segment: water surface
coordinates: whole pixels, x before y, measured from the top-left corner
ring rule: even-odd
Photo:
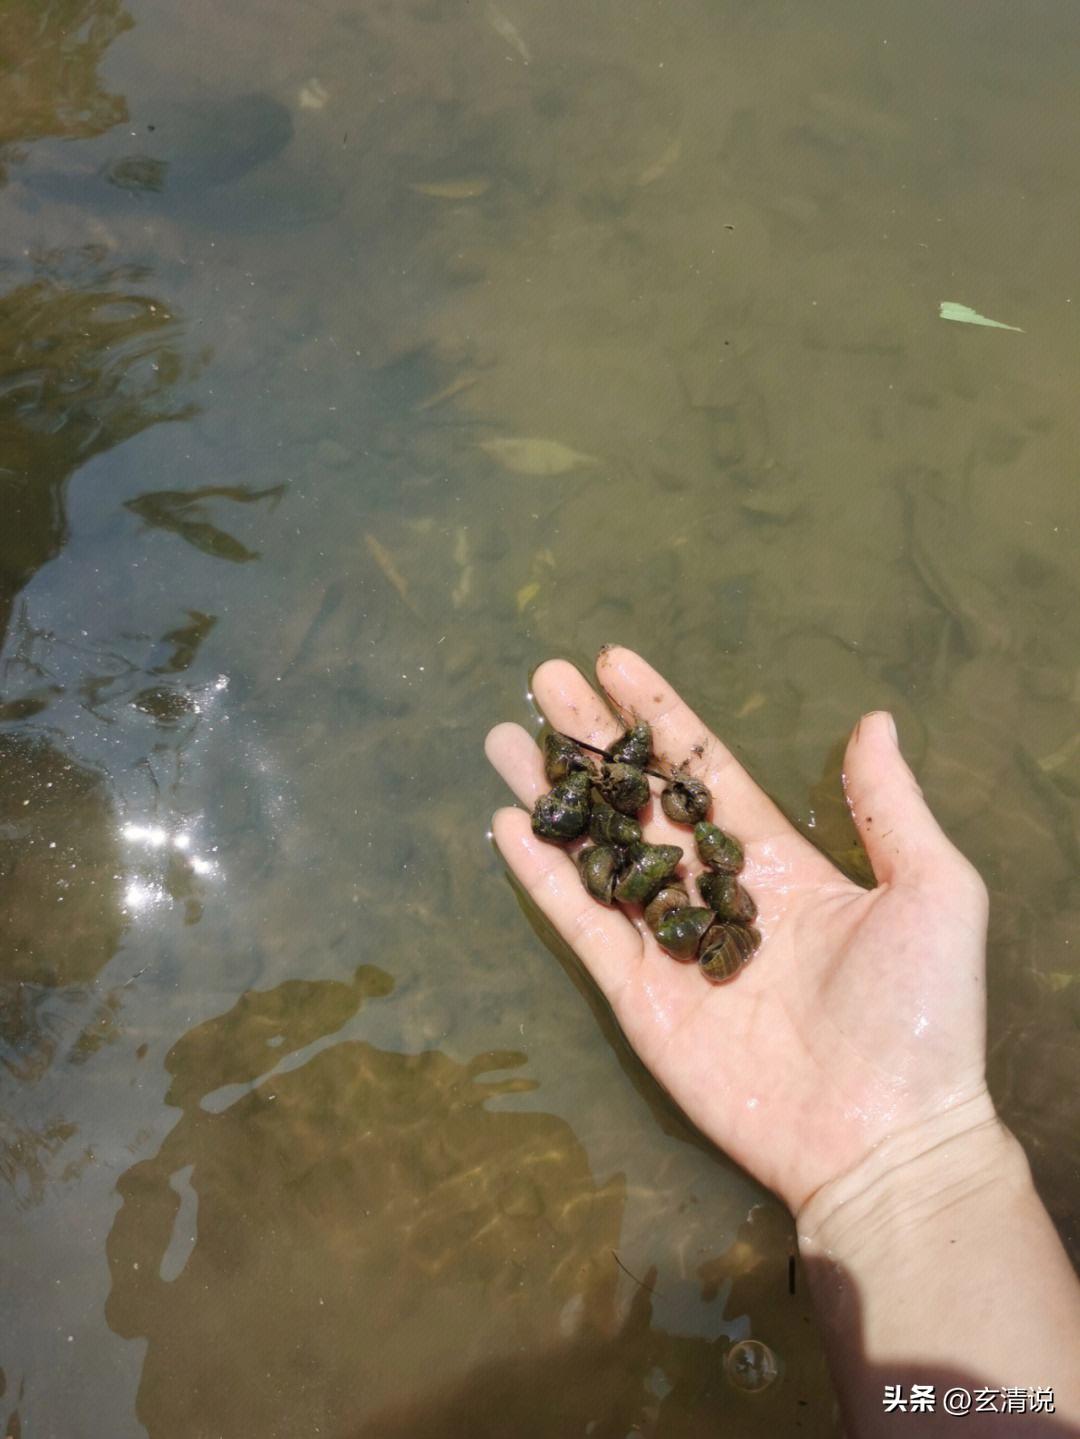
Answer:
[[[1077,310],[1080,19],[1062,0],[983,5],[601,4],[551,0],[169,4],[160,0],[15,0],[6,11],[0,126],[6,254],[0,288],[0,874],[2,881],[0,1192],[5,1209],[0,1408],[12,1436],[583,1435],[839,1432],[804,1285],[788,1293],[789,1220],[779,1206],[694,1134],[635,1062],[572,960],[521,905],[485,835],[502,792],[482,761],[482,734],[498,718],[529,720],[528,673],[552,653],[587,667],[601,642],[631,644],[664,670],[806,832],[847,863],[854,843],[837,790],[840,745],[859,712],[889,706],[933,808],[992,888],[991,1081],[1074,1257],[1078,1256],[1078,875]],[[725,1348],[752,1335],[777,1351],[784,1377],[767,1395],[742,1396],[723,1377]],[[494,441],[553,441],[556,474],[519,474]],[[943,299],[967,304],[1023,333],[943,323]]]

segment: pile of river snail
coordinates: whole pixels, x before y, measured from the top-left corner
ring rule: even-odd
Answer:
[[[642,722],[627,730],[609,750],[601,750],[553,731],[544,740],[545,773],[554,786],[537,800],[532,813],[532,832],[546,840],[568,843],[587,835],[590,842],[575,855],[586,891],[601,903],[642,904],[647,925],[662,948],[679,961],[697,960],[701,972],[714,983],[729,980],[749,961],[762,940],[753,924],[758,908],[737,877],[744,865],[743,849],[737,840],[706,819],[713,798],[704,783],[680,769],[666,777],[660,800],[665,815],[674,822],[692,825],[696,850],[705,870],[697,882],[702,905],[691,903],[685,880],[676,873],[684,852],[680,846],[644,843],[637,815],[650,798],[651,726]]]

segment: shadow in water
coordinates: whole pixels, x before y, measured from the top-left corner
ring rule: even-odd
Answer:
[[[525,1356],[478,1367],[459,1385],[442,1393],[427,1393],[359,1428],[349,1439],[400,1439],[421,1434],[427,1439],[499,1439],[508,1434],[550,1439],[586,1434],[596,1439],[621,1439],[628,1434],[714,1439],[718,1436],[835,1435],[837,1417],[832,1403],[816,1404],[802,1397],[778,1355],[766,1348],[755,1368],[740,1358],[746,1347],[656,1334],[650,1330],[652,1304],[647,1289],[636,1294],[626,1321],[611,1338],[569,1342]],[[954,1433],[958,1417],[977,1427],[972,1432],[1001,1433],[1021,1439],[1052,1439],[1077,1433],[1075,1427],[1052,1412],[1033,1412],[1030,1395],[1008,1400],[997,1381],[918,1358],[871,1364],[864,1350],[860,1299],[839,1267],[832,1264],[826,1283],[848,1286],[849,1304],[837,1341],[847,1373],[861,1375],[861,1401],[847,1416],[849,1434],[917,1433],[928,1438]],[[662,1378],[659,1399],[647,1383],[627,1384],[628,1371]],[[669,1375],[686,1371],[692,1360],[696,1376],[668,1385]],[[931,1398],[933,1408],[927,1412],[913,1395],[916,1385]],[[903,1404],[886,1415],[885,1398],[896,1390]],[[968,1406],[947,1413],[946,1402]],[[763,1388],[753,1388],[763,1374],[769,1379]]]
[[[788,1293],[789,1219],[774,1205],[758,1206],[730,1249],[698,1271],[702,1301],[716,1304],[715,1338],[654,1323],[657,1271],[631,1274],[618,1258],[626,1198],[623,1175],[598,1183],[573,1129],[553,1113],[497,1107],[499,1096],[535,1089],[530,1079],[487,1077],[526,1062],[516,1051],[483,1053],[464,1063],[436,1050],[404,1055],[336,1036],[368,1000],[389,994],[393,982],[381,970],[361,965],[352,981],[294,981],[243,996],[232,1009],[187,1033],[168,1054],[169,1100],[182,1114],[157,1154],[127,1170],[117,1185],[123,1203],[106,1246],[113,1283],[106,1314],[115,1333],[147,1341],[136,1410],[152,1439],[211,1432],[224,1437],[309,1431],[338,1436],[591,1434],[613,1439],[628,1432],[704,1434],[730,1416],[750,1435],[797,1425],[808,1394],[822,1411],[820,1359],[806,1340],[807,1298]],[[768,1310],[769,1342],[789,1358],[784,1382],[766,1396],[741,1391],[723,1365],[733,1332],[751,1333],[751,1315]]]
[[[193,372],[180,347],[182,325],[163,302],[139,290],[149,273],[140,267],[107,265],[103,251],[90,246],[77,254],[44,256],[35,278],[0,296],[0,449],[4,455],[0,476],[0,505],[6,518],[0,541],[0,640],[7,631],[15,596],[36,572],[59,553],[68,535],[64,496],[70,476],[88,460],[159,422],[189,418],[197,410],[193,404],[177,404],[171,397],[176,386]]]

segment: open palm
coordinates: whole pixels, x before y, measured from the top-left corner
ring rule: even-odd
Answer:
[[[662,768],[684,764],[713,791],[712,819],[740,839],[747,854],[742,881],[758,903],[762,947],[727,985],[711,985],[693,964],[678,963],[657,946],[635,906],[608,908],[587,896],[568,852],[533,836],[528,816],[519,809],[500,810],[493,819],[496,842],[515,875],[589,969],[639,1056],[700,1129],[797,1211],[813,1191],[858,1163],[880,1141],[984,1093],[984,958],[986,897],[980,878],[939,829],[897,747],[890,718],[881,712],[863,717],[851,737],[844,765],[847,798],[879,884],[867,891],[848,880],[792,826],[713,734],[655,671],[631,651],[615,648],[602,651],[596,668],[600,686],[623,719],[649,721]],[[551,660],[535,673],[533,691],[551,726],[587,743],[607,748],[622,728],[602,699],[570,664]],[[502,723],[489,732],[486,754],[520,800],[529,806],[548,787],[538,746],[522,727]],[[687,873],[699,873],[689,829],[668,822],[654,798],[641,816],[646,840],[683,845]]]

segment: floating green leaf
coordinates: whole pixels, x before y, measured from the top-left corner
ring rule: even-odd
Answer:
[[[942,301],[940,305],[940,318],[948,320],[1023,333],[1021,328],[991,319],[981,315],[969,307],[958,302],[950,301]]]

